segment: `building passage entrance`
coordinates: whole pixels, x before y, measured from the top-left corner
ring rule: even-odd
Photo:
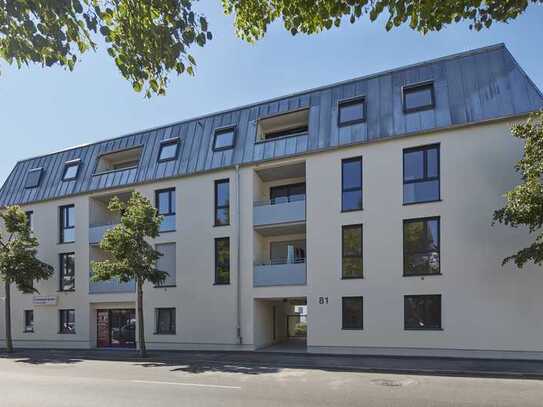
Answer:
[[[97,310],[97,347],[125,347],[132,348],[136,346],[135,337],[136,314],[134,309],[106,309],[104,310]]]

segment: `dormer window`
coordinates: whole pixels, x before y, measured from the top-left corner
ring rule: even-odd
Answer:
[[[359,123],[364,122],[366,119],[365,98],[361,97],[340,101],[338,104],[338,126],[342,127]]]
[[[77,160],[73,160],[65,162],[65,165],[62,180],[65,181],[75,180],[77,178],[79,170],[80,163],[80,159],[75,159]]]
[[[41,180],[41,176],[43,171],[43,167],[38,168],[30,169],[27,174],[25,182],[25,188],[29,189],[30,188],[35,188],[39,186]]]
[[[404,113],[408,113],[426,110],[433,109],[435,105],[434,89],[433,82],[427,82],[419,84],[404,86],[402,90],[403,96],[403,107]]]
[[[305,109],[277,115],[270,117],[262,118],[258,120],[257,131],[257,142],[272,140],[280,138],[289,137],[305,134],[307,134],[309,129],[309,109]]]
[[[177,159],[179,143],[179,138],[178,137],[170,139],[164,140],[161,143],[158,158],[158,162],[168,161]]]
[[[218,151],[233,148],[235,143],[235,127],[229,127],[227,128],[215,129],[213,148],[214,151]]]
[[[136,147],[103,154],[99,157],[96,169],[95,174],[107,173],[107,172],[124,170],[137,168],[139,164],[143,149],[140,145],[139,147]]]

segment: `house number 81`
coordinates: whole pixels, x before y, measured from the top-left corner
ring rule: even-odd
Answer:
[[[319,297],[318,301],[320,305],[321,304],[328,304],[328,297]]]

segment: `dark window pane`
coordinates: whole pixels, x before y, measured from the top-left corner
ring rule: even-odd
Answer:
[[[75,334],[75,310],[60,310],[59,313],[60,327],[59,332],[63,334]]]
[[[354,191],[343,192],[342,207],[342,211],[357,210],[362,209],[362,190],[356,190]]]
[[[215,225],[219,226],[222,225],[227,225],[230,223],[229,212],[229,181],[227,180],[215,181]]]
[[[424,178],[424,151],[413,151],[404,153],[404,181],[411,181]]]
[[[404,325],[405,329],[441,329],[441,295],[413,295],[413,296],[404,296]]]
[[[429,219],[411,220],[404,222],[404,275],[413,275],[436,274],[440,273],[440,254],[439,219]]]
[[[357,159],[352,161],[343,161],[343,189],[357,188],[361,188],[362,184],[362,177],[361,160]]]
[[[342,297],[342,329],[355,329],[359,330],[363,329],[363,312],[362,297]]]
[[[67,291],[75,289],[75,258],[73,253],[66,254],[60,254],[60,275],[61,281],[60,290]]]
[[[78,172],[79,164],[70,164],[72,165],[67,165],[65,168],[63,179],[64,180],[68,180],[77,178],[76,177]]]
[[[356,101],[340,103],[339,108],[339,125],[355,122],[364,121],[364,101],[360,100]]]
[[[433,106],[432,92],[433,86],[431,83],[430,85],[426,85],[409,88],[404,88],[404,109],[407,111],[412,110],[416,110],[431,107]]]
[[[39,186],[43,169],[42,168],[38,168],[36,169],[32,169],[27,172],[27,174],[25,182],[25,188],[34,188]]]
[[[363,264],[362,241],[362,225],[356,225],[354,226],[344,226],[342,229],[342,278],[363,278]]]
[[[172,143],[162,144],[160,149],[159,160],[168,160],[175,159],[177,154],[178,144],[178,142],[174,142],[176,143]]]
[[[234,141],[234,129],[229,129],[231,130],[225,130],[216,132],[215,134],[214,149],[218,149],[227,148],[233,147]]]
[[[25,332],[34,332],[34,317],[33,310],[25,310],[24,313],[25,328],[24,329]]]
[[[223,182],[217,183],[217,205],[218,207],[227,206],[229,205],[229,182],[225,181],[227,182]]]
[[[171,195],[169,191],[165,191],[163,192],[159,192],[158,195],[158,213],[162,215],[171,213],[170,202],[170,195]]]
[[[439,180],[432,180],[434,181],[418,182],[414,183],[404,184],[404,203],[411,203],[433,201],[439,200]]]
[[[215,284],[230,284],[230,249],[229,238],[219,238],[215,240]]]
[[[159,308],[156,315],[157,321],[156,334],[175,334],[175,308]]]

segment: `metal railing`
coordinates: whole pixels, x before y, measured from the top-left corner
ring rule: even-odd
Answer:
[[[291,196],[271,199],[269,200],[255,201],[253,205],[254,205],[254,207],[264,206],[275,205],[294,202],[299,202],[307,200],[305,195],[293,195],[295,196]]]
[[[293,258],[275,258],[263,261],[264,262],[255,262],[255,266],[270,266],[277,265],[296,264],[300,264],[305,263],[305,257],[297,257]]]

